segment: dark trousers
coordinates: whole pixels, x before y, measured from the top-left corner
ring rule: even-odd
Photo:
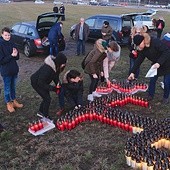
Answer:
[[[50,55],[56,56],[59,52],[58,45],[58,43],[50,43]]]
[[[167,98],[166,99],[169,97],[170,91],[170,74],[164,76],[164,82],[163,80],[164,84],[164,93],[163,98]],[[148,89],[149,95],[153,97],[155,93],[155,90],[156,82],[158,78],[158,76],[155,76],[150,78],[149,87]]]
[[[161,36],[163,30],[161,29],[157,29],[157,38],[159,38],[160,40]]]
[[[99,78],[93,78],[93,76],[91,75],[89,75],[91,80],[91,83],[89,89],[89,94],[91,94],[96,90],[99,80]]]
[[[51,99],[49,91],[45,90],[41,88],[36,85],[32,84],[32,86],[36,92],[40,95],[43,100],[42,101],[39,108],[39,112],[43,114],[44,117],[45,115],[45,117],[49,115],[49,109],[51,101]]]
[[[85,55],[85,41],[84,40],[80,40],[80,38],[77,42],[77,54],[80,55],[80,51],[82,50],[82,54]]]
[[[129,74],[130,76],[131,70],[133,67],[136,59],[132,58],[130,58],[130,63]],[[135,77],[136,78],[140,77],[139,76],[140,70],[139,68],[136,70]]]

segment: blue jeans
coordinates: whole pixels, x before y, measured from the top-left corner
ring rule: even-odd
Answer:
[[[166,75],[164,77],[163,83],[164,81],[164,93],[163,98],[167,99],[169,97],[170,91],[170,74]],[[153,76],[155,77],[151,77],[150,79],[148,91],[150,96],[154,97],[155,91],[156,82],[158,78],[158,76]]]
[[[80,40],[80,38],[77,42],[77,54],[80,55],[80,51],[82,47],[82,54],[85,55],[85,41],[84,40]]]
[[[132,58],[130,58],[130,63],[129,74],[130,76],[131,70],[133,67],[136,59]],[[135,77],[136,78],[140,77],[139,76],[140,70],[139,68],[136,70]]]
[[[58,43],[54,44],[50,43],[50,55],[56,56],[59,52],[58,45]]]
[[[5,76],[3,77],[4,87],[4,94],[5,102],[7,103],[15,99],[16,99],[16,89],[17,75],[13,75],[15,76]]]

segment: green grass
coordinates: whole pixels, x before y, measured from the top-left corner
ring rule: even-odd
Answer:
[[[61,132],[56,129],[50,131],[43,136],[34,137],[27,132],[27,126],[29,122],[38,119],[35,115],[38,109],[39,104],[41,100],[31,87],[29,77],[35,71],[42,65],[45,56],[36,56],[32,58],[26,58],[22,53],[19,62],[20,69],[18,86],[17,87],[17,92],[19,99],[24,104],[24,108],[16,111],[15,113],[9,114],[6,109],[3,99],[3,95],[0,96],[0,122],[6,127],[6,131],[0,134],[0,170],[8,169],[13,170],[17,169],[32,170],[36,169],[41,170],[51,169],[58,170],[131,170],[126,164],[124,154],[124,146],[128,137],[133,135],[116,128],[96,122],[86,122],[81,124],[71,131],[67,131]],[[69,29],[71,25],[78,22],[80,17],[87,17],[94,14],[100,13],[115,14],[119,14],[140,11],[146,11],[143,9],[135,9],[108,7],[86,6],[80,6],[66,5],[66,20],[64,24],[63,32],[66,38],[67,44],[65,53],[68,58],[67,70],[72,68],[76,68],[82,72],[80,65],[83,57],[75,57],[75,42],[69,38]],[[42,13],[52,11],[53,3],[47,3],[40,5],[29,2],[30,3],[23,3],[0,4],[0,28],[6,26],[10,26],[19,21],[30,21],[35,20],[38,15]],[[127,105],[122,109],[144,116],[149,116],[158,119],[169,117],[169,106],[164,106],[160,104],[163,92],[158,83],[155,99],[151,104],[151,108],[146,109],[131,105]],[[122,80],[127,78],[129,63],[128,52],[127,48],[123,47],[120,60],[116,65],[111,74],[111,78],[114,78]],[[51,94],[52,100],[50,111],[51,116],[56,120],[57,118],[55,113],[58,108],[58,99],[55,94]],[[144,77],[151,64],[146,60],[141,67],[140,81],[148,82],[149,80]],[[161,12],[157,15],[163,15],[166,22],[165,32],[169,30],[170,26],[169,18],[170,16],[169,12]],[[84,99],[85,101],[87,95],[89,80],[88,76],[84,74],[84,84],[85,88]],[[87,42],[87,49],[89,50],[93,48],[93,42]],[[145,96],[144,92],[137,95]],[[0,87],[3,87],[1,80],[0,82]],[[162,80],[160,77],[158,82]]]

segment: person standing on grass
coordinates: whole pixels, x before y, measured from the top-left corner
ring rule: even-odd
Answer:
[[[102,35],[102,39],[106,41],[107,41],[108,44],[110,40],[111,42],[113,30],[108,21],[104,21],[101,31]]]
[[[59,23],[55,23],[51,28],[48,34],[48,38],[50,45],[50,55],[56,56],[59,52],[59,40],[63,38],[63,33],[62,35],[61,29],[63,25],[63,23],[61,22],[57,22]]]
[[[60,74],[64,69],[66,65],[67,60],[66,56],[62,53],[61,52],[56,56],[55,57],[50,55],[45,59],[44,63],[31,77],[31,84],[34,90],[41,96],[42,100],[42,101],[39,108],[39,112],[38,114],[44,117],[50,118],[49,117],[49,109],[51,101],[50,92],[51,91],[53,91],[57,93],[58,89],[59,77]],[[52,80],[55,84],[56,85],[51,85]]]
[[[103,61],[107,56],[107,50],[106,52],[107,47],[107,43],[106,41],[102,39],[98,39],[95,43],[93,50],[88,54],[85,60],[85,65],[84,72],[89,75],[91,82],[89,88],[89,94],[87,98],[88,101],[93,101],[94,99],[94,97],[100,97],[102,96],[95,92],[99,81],[100,77],[104,75],[103,70]]]
[[[80,49],[82,49],[82,55],[85,55],[85,42],[87,41],[89,33],[90,33],[89,28],[89,26],[85,23],[84,18],[80,18],[80,20],[79,24],[76,25],[75,30],[75,37],[77,45],[77,51],[76,55],[79,56],[80,54]]]
[[[142,34],[142,33],[147,31],[147,28],[144,26],[134,26],[133,28],[132,26],[131,33],[131,34],[128,41],[128,48],[130,52],[129,55],[130,60],[129,75],[130,73],[132,68],[135,62],[138,57],[138,53],[136,49],[135,50],[135,45],[133,39],[134,36],[138,34]],[[135,79],[138,79],[140,71],[140,69],[138,68],[135,74]]]
[[[157,70],[157,75],[153,77],[150,78],[150,81],[148,91],[148,100],[152,100],[154,96],[155,92],[155,90],[156,82],[159,76],[164,76],[164,93],[162,101],[163,104],[167,104],[169,103],[170,83],[170,49],[160,40],[149,36],[149,34],[145,33],[141,34],[143,35],[135,35],[134,38],[134,44],[136,45],[136,49],[138,50],[139,55],[135,62],[135,63],[128,78],[129,80],[133,80],[135,78],[135,74],[137,70],[140,66],[146,57],[147,58],[152,62],[152,68],[158,69]]]
[[[22,108],[23,106],[23,104],[18,103],[18,101],[16,99],[16,86],[19,69],[17,62],[18,59],[19,61],[19,53],[17,49],[10,39],[11,39],[10,29],[6,27],[5,26],[2,30],[0,40],[0,69],[1,75],[3,79],[4,87],[4,94],[5,102],[7,106],[7,109],[10,113],[15,112],[15,108]]]
[[[117,61],[118,63],[118,61],[120,58],[121,47],[114,41],[113,41],[109,42],[109,43],[107,47],[107,57],[104,59],[103,64],[104,78],[105,78],[108,85],[110,85],[109,74],[114,66]]]
[[[164,17],[159,17],[159,18],[156,22],[156,28],[157,34],[157,38],[161,39],[161,37],[163,30],[165,26],[165,22],[163,18]]]
[[[59,8],[60,13],[64,15],[61,17],[61,21],[65,21],[65,8],[63,3],[61,3],[61,6]]]
[[[58,8],[56,4],[55,4],[53,8],[53,12],[58,13]]]

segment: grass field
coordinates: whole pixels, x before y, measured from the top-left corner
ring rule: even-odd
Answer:
[[[6,110],[2,93],[0,97],[0,122],[5,126],[6,131],[0,134],[0,170],[131,170],[126,164],[124,153],[124,145],[128,138],[132,136],[132,134],[116,128],[97,122],[84,122],[71,131],[67,131],[61,132],[56,129],[50,131],[43,136],[35,137],[28,133],[27,128],[29,122],[38,119],[35,115],[38,109],[39,104],[41,100],[37,94],[33,90],[30,85],[29,77],[43,62],[45,56],[35,56],[32,58],[27,58],[22,54],[19,62],[20,70],[17,92],[19,100],[23,102],[24,108],[10,115]],[[80,6],[66,5],[66,21],[64,21],[64,25],[63,32],[68,43],[65,52],[68,57],[67,70],[71,68],[76,68],[81,71],[80,63],[83,58],[75,56],[75,42],[69,38],[69,30],[71,25],[78,22],[80,17],[84,17],[85,18],[91,15],[101,13],[114,14],[118,14],[141,11],[145,11],[145,9],[105,7],[89,6]],[[10,26],[16,22],[21,21],[28,21],[36,20],[36,18],[39,14],[52,11],[53,5],[52,3],[47,3],[39,5],[32,3],[26,3],[22,3],[0,4],[0,29],[6,26]],[[151,107],[147,109],[132,105],[128,105],[122,108],[123,109],[138,115],[147,116],[160,120],[170,116],[170,107],[162,105],[160,102],[162,98],[163,91],[160,86],[159,82],[163,79],[160,77],[157,84],[157,87],[154,101],[150,103]],[[122,48],[121,58],[111,73],[111,78],[122,80],[127,78],[129,64],[128,51],[126,47]],[[58,108],[58,98],[52,93],[52,101],[50,109],[51,116],[54,120],[58,119],[55,113]],[[150,67],[150,63],[146,60],[141,67],[140,81],[148,82],[149,80],[144,77],[147,71]],[[170,13],[166,11],[159,11],[157,15],[163,15],[166,22],[165,32],[169,31],[170,25]],[[88,88],[89,80],[87,75],[84,75],[84,82],[85,90],[84,99],[86,99]],[[93,47],[93,43],[88,42],[87,47],[89,51]],[[138,95],[145,97],[145,93],[139,93]],[[0,80],[0,87],[3,87],[1,79]]]

